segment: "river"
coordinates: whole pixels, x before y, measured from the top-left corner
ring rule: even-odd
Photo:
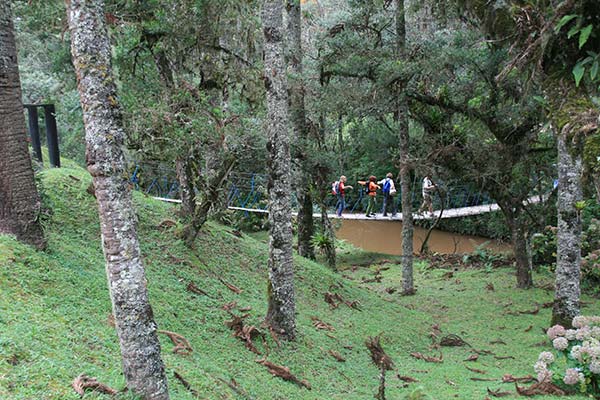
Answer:
[[[367,220],[342,220],[341,225],[337,230],[336,236],[347,241],[363,250],[394,255],[402,255],[402,222]],[[464,253],[471,253],[480,245],[487,242],[486,247],[495,252],[511,252],[511,247],[507,244],[476,236],[456,234],[438,230],[434,230],[429,238],[428,246],[431,251],[443,254]],[[427,232],[425,228],[415,227],[413,243],[415,253],[418,253]]]

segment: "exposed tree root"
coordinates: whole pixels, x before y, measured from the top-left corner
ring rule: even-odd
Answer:
[[[311,384],[305,380],[301,380],[295,376],[291,373],[289,368],[284,366],[280,366],[272,363],[264,359],[258,360],[256,362],[267,367],[270,373],[274,376],[276,376],[288,381],[292,382],[309,390],[311,390]]]
[[[167,335],[171,340],[174,344],[173,353],[177,354],[186,355],[190,355],[193,351],[192,347],[187,339],[181,335],[174,332],[163,330],[158,330],[157,332]]]
[[[90,389],[94,391],[106,394],[113,396],[118,394],[118,391],[102,383],[98,382],[95,377],[89,377],[84,374],[82,374],[75,378],[71,384],[76,393],[77,393],[81,396],[84,396],[86,389]]]
[[[475,353],[476,354],[472,354],[466,359],[463,361],[477,361],[477,360],[479,357],[479,355]]]

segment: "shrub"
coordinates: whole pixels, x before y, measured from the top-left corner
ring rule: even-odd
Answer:
[[[590,394],[596,397],[600,395],[600,316],[576,316],[572,323],[574,329],[566,329],[562,326],[556,325],[548,329],[547,334],[553,345],[553,352],[545,351],[540,354],[534,368],[539,382],[551,382],[571,392],[578,390],[582,393]]]

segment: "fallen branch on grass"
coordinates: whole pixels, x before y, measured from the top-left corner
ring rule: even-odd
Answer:
[[[449,347],[454,346],[467,346],[472,347],[458,335],[450,334],[441,338],[439,343],[441,346],[445,346]]]
[[[199,393],[194,389],[193,389],[188,381],[181,375],[178,372],[174,371],[174,376],[184,387],[186,389],[195,397],[199,397]]]
[[[225,285],[228,289],[237,294],[241,294],[243,290],[225,281],[221,278],[219,278],[219,281]]]
[[[232,320],[225,322],[225,325],[230,328],[233,332],[233,336],[238,338],[243,341],[245,345],[248,349],[256,354],[261,354],[259,350],[254,346],[253,340],[257,337],[264,337],[264,334],[258,330],[255,326],[249,325],[244,325],[243,319],[247,316],[238,316],[232,313],[230,313]]]
[[[186,338],[181,335],[174,332],[163,330],[158,330],[157,332],[167,335],[174,344],[173,353],[177,354],[186,355],[192,354],[193,350],[189,342]]]
[[[71,384],[76,393],[83,397],[86,389],[90,389],[93,391],[110,395],[114,395],[118,394],[118,391],[102,383],[98,382],[95,377],[89,377],[84,374],[80,374],[77,378],[75,378]]]
[[[240,387],[236,380],[234,378],[230,378],[230,382],[222,378],[216,378],[220,381],[226,385],[230,388],[237,394],[246,398],[248,398],[248,393]]]
[[[320,320],[316,317],[311,317],[312,322],[313,320],[313,325],[316,329],[321,330],[335,331],[335,328],[329,324],[326,323]]]
[[[206,292],[199,288],[192,282],[190,281],[186,287],[186,290],[190,292],[195,294],[202,295],[209,297],[209,296]]]
[[[387,370],[392,370],[394,366],[392,359],[386,354],[382,347],[380,343],[380,335],[373,337],[369,337],[365,342],[366,347],[367,347],[371,354],[371,358],[374,364],[379,367],[380,373],[379,377],[380,381],[378,392],[375,398],[379,400],[385,400],[385,376]]]
[[[409,383],[419,382],[419,380],[415,378],[408,376],[397,375],[398,379],[404,382]]]
[[[516,377],[510,374],[504,374],[502,378],[502,382],[507,383],[512,383],[516,382],[527,383],[535,381],[535,379],[533,376],[529,375],[522,377]]]
[[[481,374],[486,374],[487,372],[483,370],[478,369],[469,367],[470,366],[465,366],[465,368],[472,372],[478,373]]]
[[[256,362],[267,367],[269,372],[273,375],[294,383],[298,385],[306,388],[311,391],[311,385],[305,380],[301,380],[299,379],[291,373],[289,368],[284,366],[280,366],[272,363],[264,359],[258,360]]]
[[[339,362],[345,362],[346,360],[341,354],[337,352],[332,350],[328,350],[328,354],[329,354]]]
[[[547,395],[566,395],[566,392],[554,384],[550,382],[539,382],[534,384],[527,388],[523,387],[519,387],[516,382],[515,384],[516,390],[519,395],[524,396]]]
[[[420,359],[426,361],[426,362],[441,363],[443,362],[443,355],[441,352],[439,357],[425,355],[419,352],[414,352],[409,354],[416,359]]]

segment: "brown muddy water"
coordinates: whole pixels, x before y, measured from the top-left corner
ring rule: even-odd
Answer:
[[[402,255],[402,223],[397,221],[355,220],[337,220],[333,222],[338,227],[336,236],[366,251],[395,255]],[[479,246],[487,242],[485,247],[495,252],[510,252],[512,248],[507,244],[481,237],[456,234],[444,231],[434,230],[429,238],[428,246],[431,251],[443,254],[464,253],[471,253]],[[415,253],[418,253],[428,230],[423,228],[415,227],[413,243]]]

